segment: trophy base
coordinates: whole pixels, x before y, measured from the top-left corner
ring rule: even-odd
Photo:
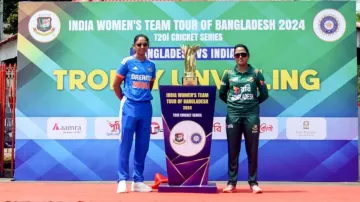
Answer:
[[[182,85],[185,86],[197,86],[198,84],[198,78],[196,77],[182,77]]]
[[[197,185],[186,185],[180,186],[164,184],[161,184],[158,189],[158,192],[169,193],[210,193],[216,193],[218,192],[217,188],[216,183],[209,183],[206,185],[201,185],[203,186]]]

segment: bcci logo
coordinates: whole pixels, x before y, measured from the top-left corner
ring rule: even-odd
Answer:
[[[186,143],[185,142],[185,140],[184,133],[176,133],[175,135],[175,139],[173,141],[174,143],[179,145],[180,144]]]
[[[332,9],[326,9],[321,11],[315,16],[315,17],[313,21],[313,29],[316,35],[322,40],[328,42],[332,42],[337,40],[341,38],[344,34],[346,30],[346,21],[344,17],[339,11]]]
[[[206,141],[206,137],[205,132],[202,127],[201,125],[200,125],[196,122],[188,120],[184,120],[176,124],[171,130],[169,136],[169,141],[170,145],[174,152],[182,156],[188,157],[196,155],[202,151],[205,145]],[[192,132],[195,131],[197,132]]]
[[[199,144],[201,142],[202,138],[203,137],[199,134],[197,133],[193,133],[195,134],[192,134],[191,139],[192,143],[197,144]]]
[[[37,12],[33,15],[29,21],[29,22],[28,26],[30,35],[36,40],[36,41],[45,43],[54,40],[58,35],[60,33],[61,25],[59,18],[56,14],[50,11],[45,10]]]

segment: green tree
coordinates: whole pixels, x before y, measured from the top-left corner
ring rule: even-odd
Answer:
[[[7,23],[7,19],[14,10],[16,10],[17,13],[17,2],[18,4],[19,0],[3,0],[3,16],[4,14],[3,18],[3,22]]]
[[[6,23],[9,25],[4,28],[4,33],[7,34],[16,34],[18,31],[18,2],[17,4],[16,2],[15,7],[9,15],[6,20]]]
[[[18,4],[19,0],[4,0],[4,4],[3,11],[4,9],[3,16],[4,23],[7,23],[8,25],[8,26],[4,28],[4,33],[7,34],[16,34],[18,31]],[[72,1],[70,0],[33,0],[33,2],[40,1]]]
[[[3,21],[8,24],[8,26],[4,28],[4,33],[7,34],[13,34],[17,33],[18,27],[18,1],[20,0],[5,0],[4,2],[3,11],[4,9],[3,16]]]
[[[359,22],[360,22],[360,13],[356,13],[356,21]]]

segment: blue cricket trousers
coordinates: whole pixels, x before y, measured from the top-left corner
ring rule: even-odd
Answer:
[[[121,102],[120,107],[121,126],[120,137],[119,158],[118,177],[118,181],[125,180],[129,180],[129,159],[130,151],[132,146],[134,134],[135,132],[135,144],[134,165],[134,169],[133,178],[134,182],[143,182],[144,180],[143,174],[144,168],[145,159],[149,148],[151,128],[152,106],[150,101],[137,102],[131,101],[124,96]]]

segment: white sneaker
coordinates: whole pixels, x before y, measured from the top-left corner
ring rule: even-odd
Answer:
[[[136,192],[151,192],[152,190],[152,188],[151,187],[147,185],[142,182],[133,182],[131,187],[131,191]]]
[[[251,188],[253,192],[253,193],[257,194],[258,193],[262,193],[262,192],[261,188],[257,185],[253,185],[252,187],[251,185]]]
[[[226,193],[231,193],[236,192],[236,187],[232,185],[228,184],[230,185],[227,185],[227,187],[223,189],[223,192]]]
[[[124,180],[120,181],[119,181],[117,189],[117,193],[124,193],[129,192],[127,190],[126,181]]]

